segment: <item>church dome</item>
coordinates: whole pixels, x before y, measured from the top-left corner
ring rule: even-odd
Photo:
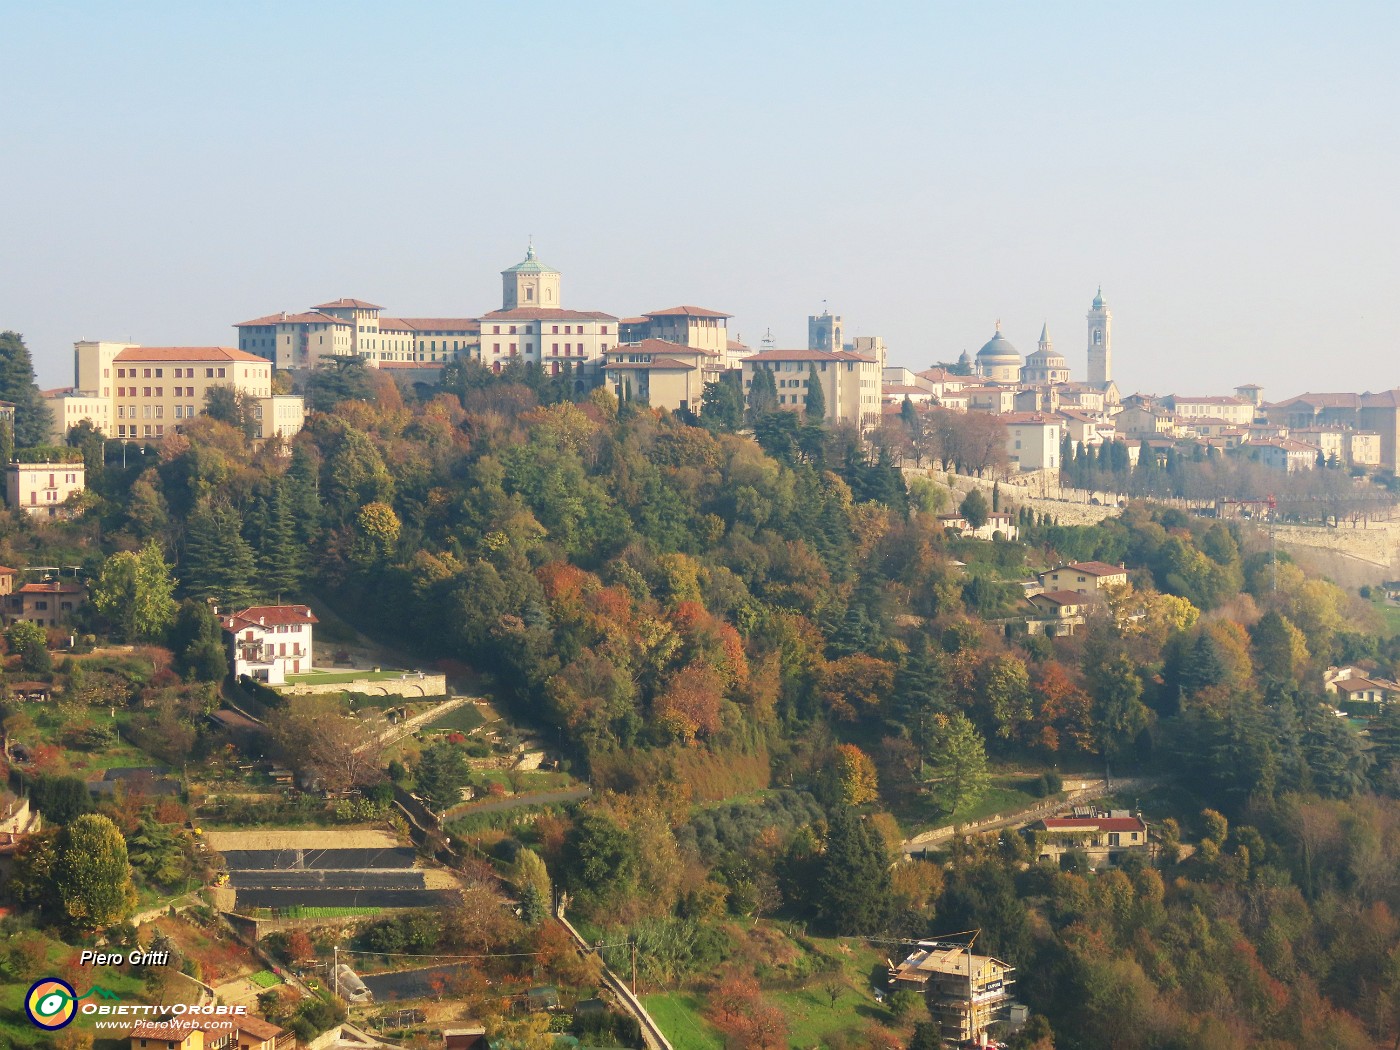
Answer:
[[[1018,368],[1022,363],[1021,356],[1013,344],[1002,335],[999,324],[991,340],[983,345],[976,356],[978,364],[984,368],[1013,366]]]

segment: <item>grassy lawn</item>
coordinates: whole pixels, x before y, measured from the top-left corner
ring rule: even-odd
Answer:
[[[834,974],[843,986],[834,1002],[826,989],[827,980],[820,973],[807,980],[804,987],[763,987],[762,1001],[779,1007],[786,1016],[789,1029],[788,1044],[795,1047],[818,1047],[837,1034],[859,1032],[870,1020],[886,1025],[894,1022],[890,1014],[875,1002],[869,988],[871,970],[884,968],[882,952],[859,942],[814,937],[807,940],[817,953],[840,964]],[[724,1038],[704,1019],[705,997],[697,991],[681,991],[643,996],[643,1002],[677,1050],[722,1050]]]
[[[359,681],[374,681],[397,680],[409,672],[401,669],[376,671],[371,670],[338,672],[313,671],[285,676],[287,684],[344,684]]]
[[[686,993],[668,993],[642,996],[643,1004],[676,1050],[724,1050],[723,1038],[700,1016],[703,1008],[698,995]]]
[[[93,772],[109,769],[163,765],[122,738],[89,751],[66,746],[63,740],[65,732],[77,726],[116,726],[119,732],[125,732],[131,717],[130,712],[122,711],[113,716],[107,708],[93,707],[81,708],[69,714],[54,705],[22,704],[19,709],[33,720],[39,743],[57,746],[68,769],[73,775],[88,779]]]
[[[33,980],[0,983],[0,1046],[18,1048],[22,1050],[52,1046],[52,1035],[41,1031],[29,1022],[23,1010],[23,998]],[[112,967],[82,967],[74,991],[81,995],[94,986],[100,986],[116,993],[126,1002],[144,1001],[145,986],[141,980]],[[50,942],[47,953],[47,971],[34,976],[63,975],[63,961],[79,950],[57,942]],[[75,1029],[82,1027],[90,1029],[91,1022],[79,1019],[72,1024]]]
[[[423,728],[429,730],[444,730],[468,733],[485,723],[485,718],[475,704],[466,703],[424,724]]]
[[[928,794],[920,795],[894,814],[908,834],[956,823],[968,823],[997,815],[1032,807],[1049,799],[1038,797],[1034,792],[1035,780],[1018,775],[1018,777],[993,777],[991,784],[981,798],[974,803],[961,807],[956,813],[948,814],[933,796]]]
[[[1400,606],[1390,604],[1382,598],[1373,598],[1372,603],[1383,622],[1385,635],[1390,636],[1400,635]]]

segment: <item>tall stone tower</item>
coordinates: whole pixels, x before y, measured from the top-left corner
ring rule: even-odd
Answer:
[[[542,264],[537,258],[532,243],[528,246],[526,258],[522,262],[502,271],[503,285],[503,309],[508,310],[525,307],[541,307],[555,309],[560,308],[560,273]]]
[[[1103,298],[1100,286],[1087,315],[1088,329],[1087,376],[1090,386],[1103,388],[1112,380],[1112,360],[1111,337],[1112,314]]]
[[[833,316],[825,309],[821,315],[808,315],[808,349],[830,352],[841,351],[844,347],[844,330],[841,315]]]

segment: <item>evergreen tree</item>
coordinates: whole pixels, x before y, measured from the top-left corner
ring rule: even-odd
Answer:
[[[987,523],[989,515],[989,509],[987,501],[978,488],[973,488],[962,501],[959,508],[960,513],[972,529],[979,529]]]
[[[463,751],[454,744],[439,740],[424,750],[415,771],[415,793],[432,809],[438,811],[444,810],[458,802],[461,796],[461,789],[470,782],[470,773]]]
[[[176,667],[187,680],[217,682],[229,673],[229,666],[218,621],[206,603],[187,600],[181,604],[171,634],[170,645],[175,657]]]
[[[805,414],[808,419],[818,422],[824,421],[826,417],[826,409],[825,394],[814,363],[809,366],[809,374],[806,386],[806,395]]]
[[[984,740],[970,719],[960,711],[943,720],[934,734],[932,753],[928,756],[933,773],[934,788],[946,813],[952,814],[981,797],[989,781]]]
[[[31,355],[20,334],[12,331],[0,332],[0,399],[15,404],[13,447],[31,447],[46,444],[51,435],[52,413],[42,397],[36,382]]]
[[[889,914],[890,886],[889,860],[878,834],[850,806],[838,805],[829,812],[826,848],[820,859],[814,888],[816,909],[822,921],[836,933],[846,935],[873,935],[883,929]]]
[[[293,496],[289,491],[290,483],[283,479],[274,486],[270,500],[265,502],[263,524],[259,540],[257,558],[261,589],[267,597],[290,597],[296,595],[301,587],[306,549],[298,542],[297,523],[291,507]]]
[[[765,368],[756,368],[748,393],[748,418],[751,424],[755,424],[759,420],[777,409],[777,393],[776,383],[772,372]]]
[[[229,506],[202,501],[187,522],[184,558],[181,564],[181,576],[186,594],[199,601],[213,599],[227,606],[245,606],[254,598],[253,580],[256,567],[253,551],[241,534],[237,517]]]
[[[744,419],[744,402],[742,386],[742,373],[738,370],[729,369],[722,374],[720,380],[705,384],[702,397],[701,420],[708,429],[718,432],[734,432],[742,426]]]
[[[288,510],[294,521],[297,541],[303,549],[314,548],[320,537],[324,513],[319,490],[319,471],[313,455],[305,445],[299,443],[293,447],[291,463],[283,480]]]

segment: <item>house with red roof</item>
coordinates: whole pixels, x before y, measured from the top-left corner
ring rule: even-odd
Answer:
[[[220,615],[221,626],[229,647],[230,660],[235,678],[245,676],[268,685],[285,684],[287,674],[304,673],[313,669],[313,629],[318,620],[310,608],[304,605],[269,605],[251,607],[244,610]]]
[[[1124,566],[1095,561],[1086,561],[1067,564],[1050,570],[1039,576],[1046,591],[1069,591],[1084,595],[1094,596],[1111,588],[1124,587],[1128,585],[1128,573]]]
[[[1026,830],[1038,845],[1037,860],[1057,864],[1068,854],[1081,853],[1087,857],[1091,868],[1115,865],[1125,856],[1132,853],[1147,854],[1150,850],[1147,825],[1141,817],[1125,811],[1104,811],[1086,807],[1076,807],[1068,817],[1048,817],[1036,822]]]

